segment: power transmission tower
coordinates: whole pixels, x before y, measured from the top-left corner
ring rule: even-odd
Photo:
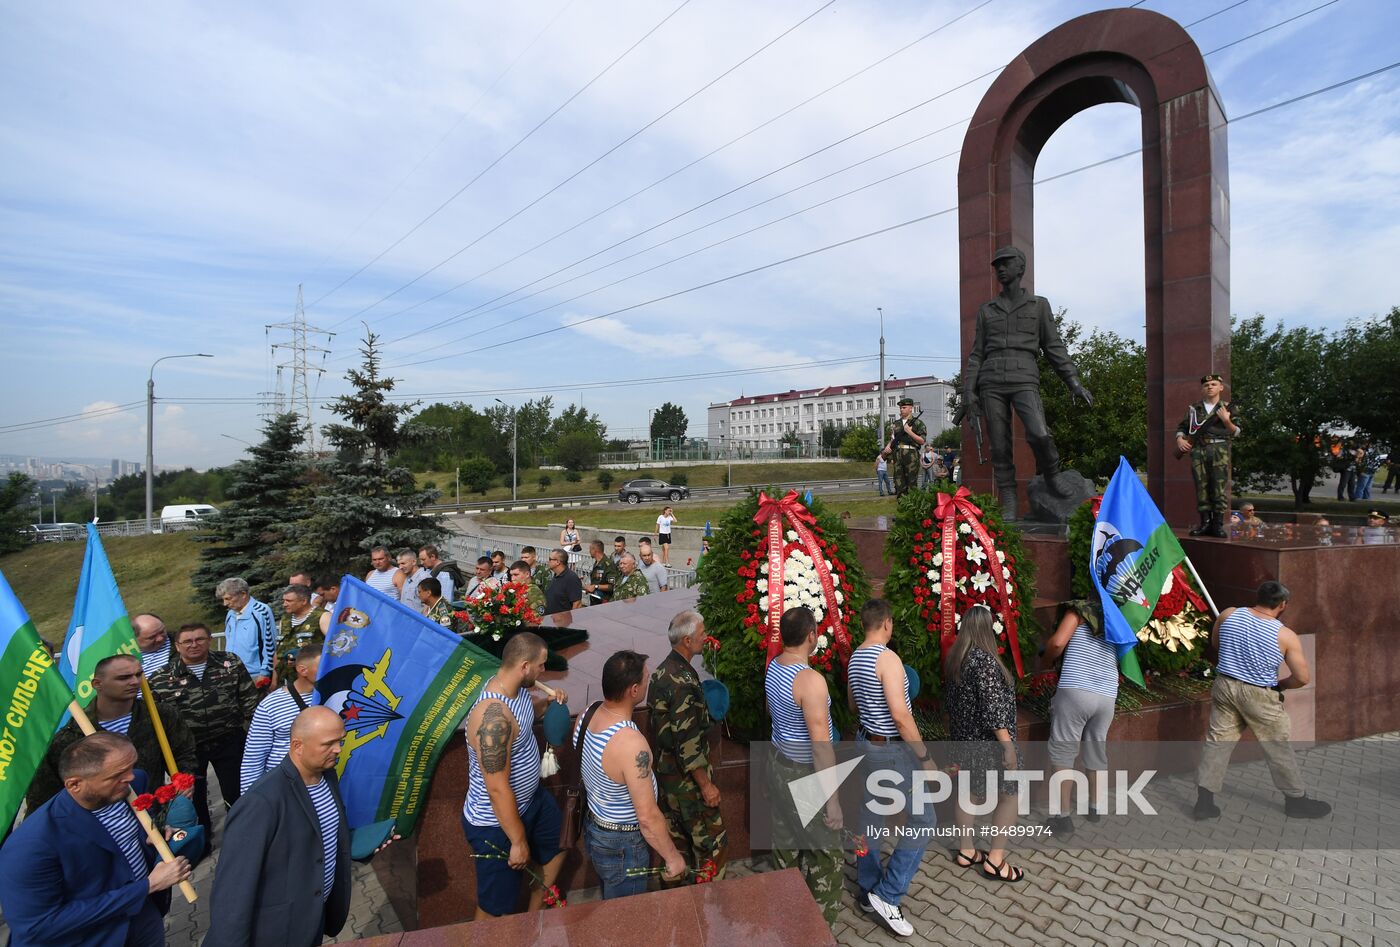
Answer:
[[[302,287],[299,283],[295,313],[291,322],[267,325],[268,330],[284,330],[291,334],[290,341],[271,343],[274,361],[280,349],[289,356],[276,364],[277,376],[275,407],[277,413],[292,411],[297,413],[305,434],[305,444],[308,453],[315,454],[315,429],[312,412],[313,401],[310,377],[313,373],[319,378],[325,371],[321,365],[312,366],[310,356],[320,353],[322,364],[330,348],[312,344],[311,337],[323,337],[328,344],[335,333],[306,324]],[[290,375],[290,386],[284,389],[284,375]]]

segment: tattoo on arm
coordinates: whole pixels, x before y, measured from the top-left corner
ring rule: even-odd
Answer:
[[[637,767],[638,778],[644,779],[649,775],[651,758],[649,751],[644,750],[638,753],[635,758],[635,762]]]
[[[508,762],[511,738],[511,723],[506,717],[504,706],[497,702],[491,702],[483,710],[481,722],[477,732],[481,765],[484,773],[492,774],[504,771]]]

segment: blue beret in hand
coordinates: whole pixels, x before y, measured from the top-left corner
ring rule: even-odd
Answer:
[[[568,740],[572,729],[570,712],[566,704],[551,700],[544,714],[542,724],[543,734],[548,744],[555,746],[563,746]]]
[[[730,697],[728,688],[721,681],[712,679],[702,681],[702,687],[711,718],[717,721],[723,720],[727,715],[730,704]]]

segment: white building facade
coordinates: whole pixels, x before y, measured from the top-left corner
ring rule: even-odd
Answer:
[[[707,413],[707,437],[712,451],[774,449],[783,446],[784,435],[791,430],[804,445],[814,448],[820,445],[820,432],[827,423],[842,429],[863,423],[870,417],[880,414],[878,381],[743,397],[709,406]],[[950,383],[931,376],[886,380],[883,417],[888,421],[898,416],[897,401],[907,396],[914,400],[916,416],[921,412],[931,438],[952,425],[947,402],[955,391]]]

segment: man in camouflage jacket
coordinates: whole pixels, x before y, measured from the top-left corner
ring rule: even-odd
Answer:
[[[618,565],[620,576],[614,588],[613,599],[629,599],[649,594],[650,586],[644,574],[638,570],[636,561],[632,554],[628,552],[623,554]]]
[[[670,623],[669,634],[673,649],[657,667],[650,680],[651,725],[656,752],[655,769],[661,811],[666,818],[672,841],[695,869],[712,860],[721,878],[725,864],[726,834],[720,811],[720,792],[714,781],[710,760],[709,730],[713,724],[698,675],[690,663],[701,651],[707,638],[702,617],[692,610],[678,614]]]
[[[231,652],[209,650],[210,632],[205,625],[197,623],[182,626],[172,639],[177,656],[167,667],[149,677],[149,686],[158,699],[171,704],[178,710],[194,736],[198,757],[195,772],[194,802],[200,823],[206,827],[206,835],[212,838],[207,792],[207,767],[213,765],[226,806],[231,806],[240,796],[240,771],[246,734],[259,698],[258,692],[243,662]]]

